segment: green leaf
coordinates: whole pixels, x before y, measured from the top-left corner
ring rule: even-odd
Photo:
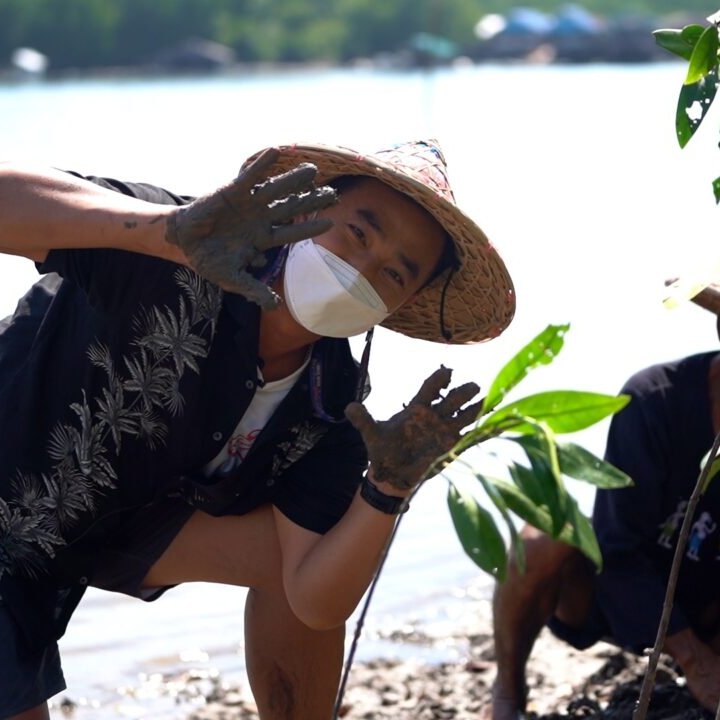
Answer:
[[[507,508],[524,521],[547,534],[552,536],[552,521],[549,511],[545,508],[535,503],[516,486],[501,479],[484,476],[486,481],[493,485],[506,503]]]
[[[536,462],[535,467],[529,468],[513,463],[508,466],[511,477],[518,488],[536,507],[545,509],[548,513],[550,524],[547,532],[555,537],[559,535],[566,521],[567,493],[563,485],[559,483],[548,467]]]
[[[720,472],[720,456],[715,455],[706,476],[705,475],[704,483],[701,489],[702,494],[706,492],[711,482]],[[704,470],[710,458],[710,450],[702,459],[700,463],[700,475]]]
[[[539,393],[519,400],[501,408],[485,419],[478,429],[482,431],[494,429],[528,434],[536,431],[536,424],[540,422],[545,423],[554,433],[568,433],[581,430],[594,424],[624,407],[629,400],[629,396],[623,395],[616,396],[580,391],[565,390]]]
[[[526,561],[525,546],[516,528],[506,504],[503,498],[494,486],[485,480],[484,476],[480,474],[476,474],[476,476],[491,501],[500,513],[508,528],[510,540],[515,562],[520,573],[524,573],[526,569]]]
[[[714,197],[715,197],[716,204],[720,204],[720,177],[717,177],[712,184]]]
[[[530,468],[518,463],[508,463],[508,470],[513,480],[518,487],[534,504],[548,508],[549,510],[560,507],[557,497],[557,487],[553,477],[548,478],[543,474],[537,474]]]
[[[570,498],[568,518],[568,524],[560,539],[576,547],[584,553],[595,565],[599,572],[602,568],[602,556],[592,524],[588,519],[580,510],[574,498]]]
[[[608,462],[596,456],[584,448],[574,443],[556,443],[560,471],[563,475],[592,484],[597,487],[608,489],[627,487],[633,484],[629,476]],[[520,444],[528,455],[541,450],[542,442],[537,437],[529,435],[513,438],[513,440]]]
[[[671,29],[660,29],[656,30],[652,33],[658,46],[686,60],[690,60],[694,46],[704,29],[701,25],[686,26],[683,30]]]
[[[568,496],[561,474],[555,439],[551,432],[542,425],[534,436],[536,442],[534,446],[526,449],[526,454],[531,466],[530,471],[540,484],[545,498],[544,502],[547,506],[551,516],[553,536],[557,536],[561,531],[566,520]]]
[[[483,570],[501,581],[505,579],[507,568],[506,548],[502,537],[490,513],[481,506],[475,498],[450,484],[448,491],[447,501],[455,528],[463,548],[468,556]]]
[[[497,478],[486,478],[488,482],[493,484],[506,502],[508,508],[518,516],[529,524],[543,532],[578,548],[600,569],[602,565],[602,558],[595,533],[590,522],[580,511],[575,498],[569,497],[568,510],[568,520],[562,531],[557,537],[552,534],[552,521],[548,511],[535,505],[517,488],[511,484]]]
[[[684,148],[700,125],[711,105],[717,92],[718,76],[717,67],[709,71],[707,75],[695,83],[690,85],[684,84],[680,91],[677,104],[675,121],[677,137],[680,147]]]
[[[707,76],[718,64],[718,29],[714,26],[709,26],[704,30],[695,44],[689,63],[688,70],[684,85],[694,85]]]
[[[517,353],[501,370],[491,384],[484,401],[483,413],[486,414],[493,410],[504,398],[507,393],[513,388],[527,375],[529,371],[540,365],[549,364],[561,350],[564,343],[564,336],[570,325],[564,325],[550,325]]]

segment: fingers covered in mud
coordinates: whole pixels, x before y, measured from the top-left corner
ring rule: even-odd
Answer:
[[[375,421],[361,404],[355,402],[346,408],[346,416],[361,434],[365,443],[375,479],[405,490],[416,486],[435,465],[437,460],[447,454],[459,440],[461,430],[475,420],[482,406],[482,401],[467,405],[478,393],[480,389],[476,383],[470,382],[449,390],[443,398],[441,393],[450,383],[452,371],[442,366],[427,378],[412,401],[400,411],[386,421]]]

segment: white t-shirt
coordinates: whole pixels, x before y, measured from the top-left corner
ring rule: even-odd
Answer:
[[[303,372],[309,361],[309,354],[302,366],[290,375],[281,379],[259,385],[249,406],[225,446],[215,458],[205,466],[204,472],[207,477],[215,474],[224,475],[232,473],[243,461],[255,440],[267,422]],[[262,375],[258,369],[258,375],[262,381]]]

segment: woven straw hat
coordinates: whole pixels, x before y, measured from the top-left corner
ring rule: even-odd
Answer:
[[[370,155],[342,147],[314,144],[299,144],[279,146],[280,155],[271,172],[284,172],[306,161],[318,167],[317,184],[323,184],[342,175],[361,175],[374,177],[411,198],[428,211],[440,224],[453,240],[460,266],[454,273],[446,287],[448,271],[431,283],[381,324],[386,327],[414,338],[458,344],[477,343],[496,337],[508,326],[515,312],[515,294],[512,281],[502,260],[481,229],[457,207],[448,179],[445,159],[435,139],[404,143]],[[444,299],[441,318],[441,301],[444,290]]]

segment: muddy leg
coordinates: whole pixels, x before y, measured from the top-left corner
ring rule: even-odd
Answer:
[[[338,687],[343,660],[344,626],[329,631],[315,631],[302,624],[291,611],[283,594],[251,590],[246,601],[245,637],[246,641],[246,664],[253,693],[262,719],[273,720],[330,720]]]
[[[559,606],[562,594],[563,619],[578,619],[588,610],[591,593],[590,574],[586,572],[587,566],[579,551],[542,533],[534,528],[526,526],[521,533],[525,545],[527,562],[525,572],[521,574],[511,556],[506,582],[496,585],[493,601],[493,624],[497,670],[493,691],[492,720],[514,720],[522,716],[525,709],[527,691],[525,679],[525,667],[535,642],[542,628]],[[565,587],[572,592],[565,593]]]

